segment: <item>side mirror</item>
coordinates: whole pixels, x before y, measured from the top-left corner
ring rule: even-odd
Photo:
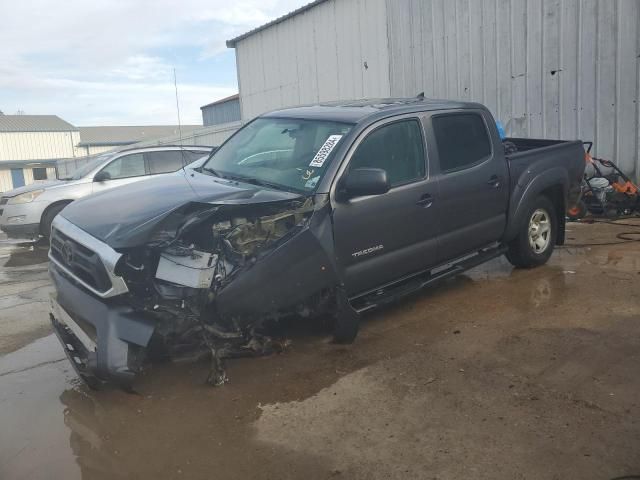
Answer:
[[[360,196],[375,195],[383,194],[389,192],[390,186],[386,171],[378,168],[357,168],[350,171],[342,184],[342,190],[347,198],[351,198]]]
[[[111,177],[110,173],[104,170],[102,170],[95,175],[93,181],[96,182],[103,182],[111,179]]]

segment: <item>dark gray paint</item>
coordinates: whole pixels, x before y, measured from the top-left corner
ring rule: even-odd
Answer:
[[[335,151],[335,155],[313,197],[315,207],[307,223],[296,228],[271,250],[259,253],[254,261],[234,271],[233,280],[217,292],[216,307],[219,314],[250,324],[250,319],[295,308],[324,291],[344,291],[353,299],[418,275],[429,277],[430,270],[491,245],[498,245],[493,255],[502,253],[523,221],[522,213],[534,198],[551,188],[555,192],[552,199],[561,215],[575,196],[584,168],[584,152],[580,142],[543,141],[511,139],[524,151],[506,158],[491,113],[482,105],[421,101],[409,99],[354,104],[297,108],[268,114],[281,117],[318,118],[355,123]],[[62,216],[115,249],[148,248],[158,230],[178,232],[192,213],[232,216],[249,212],[259,216],[268,211],[291,209],[293,204],[304,198],[300,195],[220,179],[194,171],[188,174],[160,177],[77,201],[63,211]],[[427,175],[424,179],[393,188],[384,194],[348,199],[341,198],[338,187],[348,170],[348,162],[360,141],[377,126],[403,118],[421,119],[425,128]],[[448,112],[469,112],[482,114],[492,141],[493,155],[480,165],[452,174],[441,174],[431,128],[431,116]],[[83,291],[81,286],[65,283],[58,293],[67,312],[76,312],[76,296],[81,307],[88,301],[74,290]],[[93,309],[92,320],[97,325],[108,323],[116,307],[95,299],[102,307]],[[118,330],[119,338],[109,336],[106,351],[121,351],[119,342],[136,330],[117,320],[127,332]],[[475,263],[459,264],[461,270],[491,257],[479,255]],[[364,256],[353,253],[382,245]],[[561,226],[556,243],[563,244],[564,231]],[[108,377],[121,375],[120,370],[108,371]],[[139,321],[137,316],[127,316],[128,320]]]

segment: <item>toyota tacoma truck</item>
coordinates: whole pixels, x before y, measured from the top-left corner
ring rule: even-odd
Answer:
[[[125,186],[73,202],[54,219],[51,232],[50,271],[56,290],[51,299],[51,321],[66,353],[80,376],[93,387],[112,382],[128,388],[143,367],[159,359],[173,359],[198,352],[211,356],[210,384],[225,383],[223,363],[224,358],[269,352],[277,347],[268,334],[270,322],[286,317],[299,319],[318,314],[332,320],[335,341],[354,341],[362,313],[504,254],[515,267],[529,268],[544,264],[565,237],[565,211],[576,201],[585,166],[582,142],[501,137],[490,111],[480,104],[417,98],[408,99],[377,99],[289,108],[264,114],[237,131],[200,168]]]

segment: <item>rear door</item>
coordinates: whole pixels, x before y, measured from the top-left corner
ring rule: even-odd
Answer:
[[[467,110],[431,114],[426,121],[431,156],[438,180],[438,206],[443,258],[449,260],[486,246],[500,239],[505,229],[508,198],[508,174],[506,162],[500,145],[493,144],[489,130],[493,118],[484,110]]]
[[[423,128],[419,117],[407,116],[384,121],[369,128],[358,138],[345,159],[346,165],[339,178],[344,178],[350,169],[366,167],[381,168],[386,171],[392,187],[386,194],[353,198],[348,200],[333,202],[334,239],[339,263],[342,267],[348,295],[361,293],[425,268],[436,262],[438,255],[437,250],[438,222],[433,199],[437,187],[428,170]]]

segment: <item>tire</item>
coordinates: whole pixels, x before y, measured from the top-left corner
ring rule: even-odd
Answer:
[[[545,196],[538,196],[531,204],[522,220],[517,236],[508,246],[506,256],[510,263],[519,268],[530,268],[546,264],[554,249],[558,230],[558,221],[555,207],[549,198]]]
[[[59,214],[61,210],[65,208],[70,202],[66,202],[68,203],[57,204],[53,206],[46,210],[42,218],[41,223],[41,232],[42,236],[48,240],[50,235],[51,227],[53,221],[55,217]]]

